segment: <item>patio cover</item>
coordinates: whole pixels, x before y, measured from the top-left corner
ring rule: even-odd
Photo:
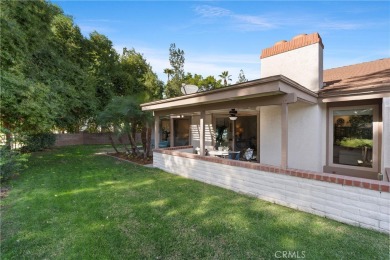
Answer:
[[[152,111],[156,114],[170,114],[200,112],[202,110],[211,110],[231,108],[244,108],[268,105],[275,105],[285,103],[294,103],[299,100],[313,104],[317,104],[317,93],[311,91],[288,78],[282,75],[269,77],[255,80],[229,86],[219,89],[208,91],[167,99],[141,104],[142,110],[147,111]]]
[[[278,75],[237,84],[214,90],[208,91],[167,99],[141,104],[142,111],[153,111],[155,118],[155,147],[158,147],[159,133],[159,117],[163,115],[177,115],[190,113],[200,115],[200,154],[204,154],[205,148],[205,117],[206,111],[232,108],[241,109],[250,109],[257,110],[258,106],[281,105],[281,120],[282,134],[281,138],[282,142],[281,167],[287,168],[288,138],[288,104],[299,101],[306,102],[310,104],[318,104],[318,94],[302,86],[290,79],[282,75]],[[258,128],[260,123],[258,116]],[[257,137],[258,143],[261,138]]]

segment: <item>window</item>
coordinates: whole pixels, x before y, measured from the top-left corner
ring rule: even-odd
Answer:
[[[167,119],[161,119],[160,132],[160,137],[161,141],[169,141],[170,133],[170,120],[169,118]]]
[[[224,116],[225,117],[216,118],[216,127],[215,144],[215,148],[218,149],[218,147],[223,146],[227,147],[229,144],[230,120]]]
[[[174,146],[184,146],[189,145],[190,141],[189,135],[190,131],[190,120],[187,118],[183,119],[181,118],[179,119],[174,119],[173,123],[174,125]]]
[[[344,107],[338,107],[330,108],[329,125],[329,164],[332,166],[371,171],[378,171],[378,107],[374,105],[370,106]]]

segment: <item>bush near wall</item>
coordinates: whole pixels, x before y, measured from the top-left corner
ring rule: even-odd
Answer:
[[[93,133],[81,132],[83,133],[65,134],[56,134],[56,139],[55,146],[81,145],[86,145],[107,144],[111,144],[110,139],[109,140],[110,133]],[[137,144],[142,142],[141,139],[140,133],[136,133],[136,142]],[[113,140],[116,144],[120,144],[120,140],[119,142],[117,135],[112,135]],[[128,144],[129,142],[128,138],[126,135],[121,137],[123,142]]]
[[[17,175],[26,167],[25,164],[27,162],[29,154],[21,154],[20,152],[16,150],[12,150],[5,146],[0,146],[0,182],[2,182],[6,181],[12,177],[12,176]]]
[[[30,135],[26,136],[25,140],[22,142],[24,142],[24,146],[22,147],[22,151],[25,152],[32,152],[41,151],[45,149],[47,149],[54,146],[55,144],[56,139],[56,135],[52,133],[40,133],[38,134]]]

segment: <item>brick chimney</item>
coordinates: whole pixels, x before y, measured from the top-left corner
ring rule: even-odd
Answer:
[[[323,47],[321,36],[317,33],[313,33],[311,34],[301,34],[294,37],[289,41],[283,40],[275,43],[274,46],[262,50],[261,57],[261,71],[260,76],[261,78],[278,75],[283,75],[289,78],[303,86],[315,92],[319,91],[322,87],[323,83]]]

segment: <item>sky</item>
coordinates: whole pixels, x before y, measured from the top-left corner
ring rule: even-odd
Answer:
[[[185,52],[184,71],[199,74],[205,77],[211,75],[217,78],[224,71],[228,71],[234,84],[237,80],[241,69],[249,80],[259,79],[260,75],[260,58],[261,50],[272,46],[276,42],[291,39],[298,34],[319,32],[324,46],[324,69],[333,68],[390,57],[390,1],[385,1],[50,1],[63,9],[65,14],[73,17],[75,24],[79,26],[84,36],[88,37],[91,32],[96,31],[108,37],[112,42],[115,49],[121,54],[124,47],[131,48],[142,54],[162,81],[166,81],[167,77],[162,71],[169,66],[169,49],[171,42]]]

